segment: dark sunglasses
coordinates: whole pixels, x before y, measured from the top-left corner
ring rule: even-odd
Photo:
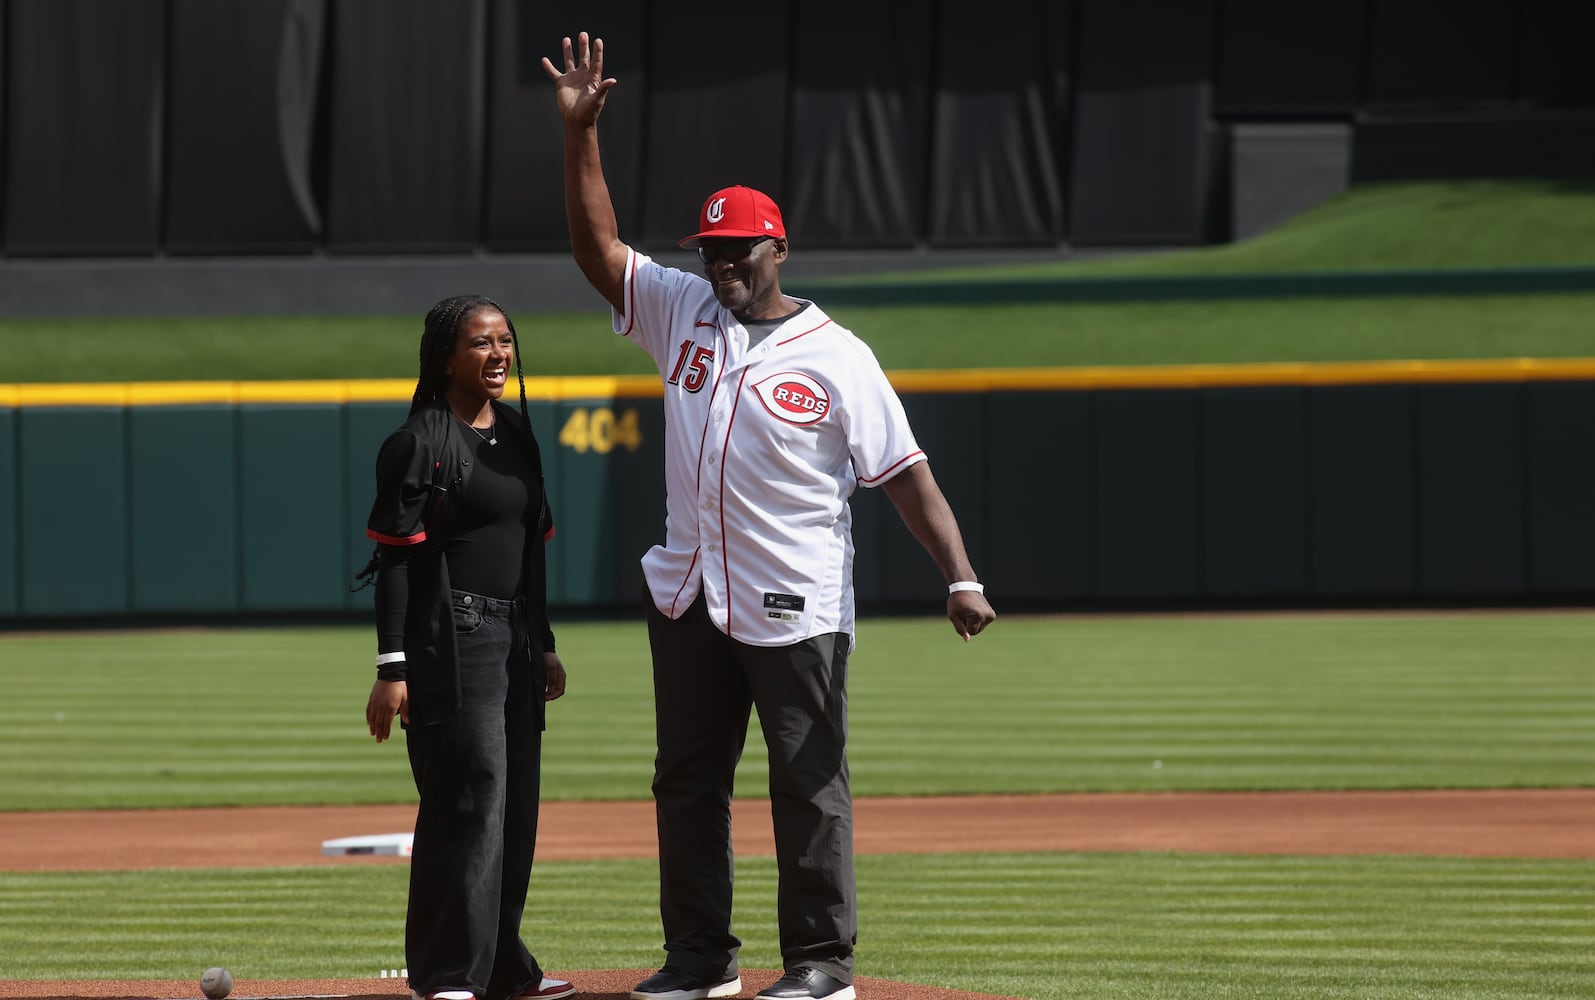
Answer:
[[[702,243],[696,249],[702,264],[709,265],[723,259],[729,262],[739,262],[749,257],[756,245],[775,239],[769,235],[754,238],[725,240],[714,243]]]

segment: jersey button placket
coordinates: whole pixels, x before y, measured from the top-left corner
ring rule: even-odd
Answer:
[[[703,512],[700,518],[700,537],[711,562],[719,565],[717,573],[724,573],[720,541],[723,528],[720,513],[723,500],[722,489],[725,470],[722,465],[732,394],[722,392],[712,401],[709,418],[701,495]]]

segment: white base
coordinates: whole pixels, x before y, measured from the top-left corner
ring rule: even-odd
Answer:
[[[413,833],[397,833],[393,834],[354,836],[323,841],[322,852],[324,856],[397,856],[408,857],[412,856]]]

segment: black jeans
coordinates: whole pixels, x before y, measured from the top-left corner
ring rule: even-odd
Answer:
[[[670,620],[647,601],[655,693],[657,751],[654,783],[660,857],[661,909],[668,963],[705,979],[737,972],[740,941],[731,931],[733,865],[729,805],[752,706],[757,707],[769,757],[769,788],[778,867],[778,925],[784,967],[813,966],[845,983],[852,983],[857,930],[852,804],[846,752],[848,636],[837,632],[783,647],[757,647],[732,640],[711,624],[701,595],[679,620]]]
[[[420,798],[414,839],[406,929],[406,954],[411,988],[421,994],[444,989],[469,989],[485,1000],[501,1000],[542,979],[540,967],[519,936],[534,853],[540,790],[542,672],[527,660],[527,639],[510,602],[453,591],[461,707],[443,722],[407,729],[409,759]]]

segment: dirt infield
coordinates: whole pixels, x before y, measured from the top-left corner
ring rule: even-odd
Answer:
[[[1576,858],[1595,858],[1595,789],[1116,794],[860,799],[856,804],[856,849],[860,854],[1025,851],[1180,851],[1285,854],[1405,854]],[[372,806],[0,813],[0,870],[23,871],[256,866],[406,862],[401,858],[322,857],[321,842],[341,837],[409,831],[413,826],[413,806]],[[539,861],[652,857],[656,849],[652,804],[645,802],[550,802],[543,805],[538,845]],[[733,807],[736,849],[747,856],[774,854],[767,802],[737,799]]]
[[[856,803],[856,847],[859,854],[1030,851],[1176,851],[1266,854],[1405,854],[1595,859],[1595,789],[1386,792],[1177,793],[862,799]],[[320,842],[340,837],[408,831],[413,825],[413,806],[289,807],[153,811],[0,813],[0,871],[18,871],[407,863],[401,858],[321,856]],[[537,848],[539,861],[654,857],[655,833],[650,802],[545,803]],[[0,998],[86,997],[198,998],[196,981],[0,981]],[[389,998],[409,996],[402,980],[237,981],[232,998],[322,996]],[[757,800],[738,800],[732,809],[737,851],[749,856],[774,853],[767,803]],[[578,970],[565,973],[589,1000],[621,1000],[650,970]],[[872,1000],[989,1000],[993,997],[860,977],[860,996]],[[777,976],[773,970],[744,970],[745,997]]]

